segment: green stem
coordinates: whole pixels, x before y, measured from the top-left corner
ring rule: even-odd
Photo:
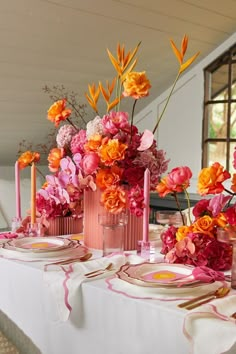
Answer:
[[[132,141],[132,128],[133,126],[134,112],[137,101],[137,99],[135,99],[132,110],[131,121],[131,131],[130,144]]]
[[[190,224],[192,224],[191,215],[190,210],[191,208],[189,194],[188,192],[185,188],[184,191],[186,196],[188,208],[188,216]]]
[[[174,191],[173,195],[176,202],[177,207],[180,213],[183,224],[184,226],[185,224],[184,215],[183,215],[180,204],[178,199],[176,191],[175,193]]]
[[[45,179],[45,175],[41,172],[37,166],[36,165],[36,169],[39,174]]]
[[[153,134],[155,133],[158,127],[164,113],[168,104],[174,89],[178,80],[180,76],[180,72],[179,71],[174,82],[172,88],[166,101],[165,105],[159,118],[153,130]]]

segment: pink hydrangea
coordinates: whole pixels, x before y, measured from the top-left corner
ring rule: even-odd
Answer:
[[[78,133],[73,136],[70,145],[70,147],[72,154],[81,153],[85,152],[84,151],[84,145],[87,140],[86,135],[86,131],[84,130],[80,130]]]
[[[57,143],[57,145],[59,148],[63,148],[69,145],[73,136],[75,135],[77,131],[76,128],[71,125],[66,124],[66,125],[61,126],[61,127],[58,132],[56,139]]]

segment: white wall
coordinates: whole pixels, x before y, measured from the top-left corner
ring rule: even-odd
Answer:
[[[193,173],[192,183],[188,192],[196,193],[196,182],[198,174],[201,168],[201,156],[203,107],[204,83],[204,76],[203,69],[236,42],[236,33],[215,50],[207,57],[199,62],[195,67],[184,74],[179,80],[159,126],[156,136],[158,148],[165,150],[168,158],[170,158],[169,170],[175,167],[185,165],[190,167]],[[141,131],[147,128],[148,125],[150,130],[153,130],[157,118],[161,112],[166,99],[169,95],[170,89],[168,89],[159,97],[150,104],[145,109],[135,116],[135,121]]]
[[[172,96],[166,111],[161,122],[156,136],[158,148],[165,150],[167,157],[171,159],[169,166],[169,170],[180,165],[186,165],[190,167],[193,173],[193,177],[189,192],[196,192],[196,184],[197,176],[201,168],[201,148],[202,128],[204,84],[203,69],[232,45],[236,42],[236,33],[200,62],[194,68],[190,70],[181,77]],[[2,212],[9,225],[11,224],[11,219],[15,213],[14,180],[14,166],[0,167],[0,214]],[[135,121],[141,131],[148,128],[152,131],[157,119],[169,94],[169,90],[167,90],[142,111],[135,116]],[[21,174],[22,182],[22,213],[26,213],[26,211],[29,207],[30,193],[30,169],[26,168]],[[47,167],[40,169],[47,174]],[[41,182],[39,181],[39,188]]]

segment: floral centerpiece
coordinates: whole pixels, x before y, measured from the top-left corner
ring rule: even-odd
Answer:
[[[117,59],[108,49],[108,56],[117,73],[116,77],[105,85],[101,83],[88,85],[89,90],[86,94],[86,98],[96,114],[95,118],[87,124],[86,129],[79,129],[75,126],[70,118],[72,110],[67,107],[67,103],[65,97],[55,102],[48,110],[48,118],[57,127],[62,123],[57,135],[57,146],[51,150],[48,158],[50,171],[54,174],[46,177],[47,183],[37,194],[37,210],[48,217],[56,215],[58,209],[62,209],[68,205],[68,193],[74,202],[88,191],[100,191],[100,202],[107,212],[118,213],[127,209],[136,216],[142,216],[144,204],[143,187],[145,170],[150,169],[150,187],[153,191],[162,174],[166,172],[169,160],[165,156],[165,152],[158,149],[153,135],[159,124],[177,81],[180,76],[191,64],[197,57],[198,53],[184,63],[184,59],[189,39],[184,35],[180,51],[176,47],[175,43],[171,41],[172,48],[180,64],[177,76],[162,113],[158,119],[153,131],[146,130],[141,133],[133,123],[135,106],[138,100],[149,95],[151,85],[144,71],[140,72],[133,71],[137,61],[136,54],[140,44],[126,54],[124,46],[117,45]],[[132,98],[134,102],[131,116],[119,108],[123,98]],[[98,110],[98,101],[102,96],[105,101],[108,111],[100,117]],[[66,183],[67,193],[61,192]]]
[[[217,162],[209,167],[202,169],[199,174],[197,187],[199,195],[208,197],[199,200],[190,213],[190,205],[188,211],[188,225],[184,225],[184,217],[183,220],[183,226],[177,227],[171,226],[161,234],[162,244],[162,252],[165,256],[166,261],[172,263],[182,263],[197,266],[207,266],[215,270],[225,270],[230,269],[232,261],[232,245],[218,241],[217,236],[217,232],[219,228],[223,228],[227,229],[236,226],[236,204],[231,204],[236,191],[236,173],[232,177],[232,184],[230,190],[224,186],[224,182],[231,177],[230,173],[220,164]],[[189,202],[187,189],[190,185],[190,180],[192,176],[191,170],[186,166],[173,169],[168,175],[162,178],[156,189],[160,197],[164,197],[168,194],[172,194],[176,199],[179,210],[181,211],[178,201],[178,192],[185,192]],[[236,159],[233,164],[236,166]],[[210,199],[209,195],[214,195]]]

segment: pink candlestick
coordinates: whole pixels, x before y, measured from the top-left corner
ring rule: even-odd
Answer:
[[[147,243],[149,240],[149,212],[150,194],[150,173],[149,169],[146,169],[144,175],[144,201],[143,220],[143,242]]]
[[[32,163],[31,170],[31,222],[32,224],[36,223],[36,168],[34,163]]]
[[[20,162],[16,161],[15,166],[15,185],[16,209],[16,215],[17,219],[21,219],[21,203],[20,186],[20,176],[19,163]]]

